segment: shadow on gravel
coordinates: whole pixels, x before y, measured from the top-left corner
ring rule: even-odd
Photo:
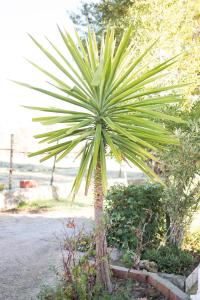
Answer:
[[[66,234],[72,235],[72,230],[66,226],[69,218],[59,214],[51,213],[35,215],[37,214],[0,214],[0,300],[37,300],[36,296],[43,285],[56,283],[56,269],[61,267],[61,257],[60,242]],[[85,230],[88,231],[92,228],[92,220],[86,216],[74,217],[77,230],[81,229],[84,225]]]

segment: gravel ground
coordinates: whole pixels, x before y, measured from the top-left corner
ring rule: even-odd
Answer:
[[[46,214],[22,215],[0,214],[0,300],[33,300],[37,299],[37,295],[43,285],[53,283],[55,283],[56,277],[54,267],[61,267],[61,254],[59,242],[62,238],[64,229],[71,233],[71,229],[67,229],[65,225],[67,221],[66,216],[59,213],[44,213]],[[91,228],[91,219],[82,218],[80,214],[75,220],[79,228],[84,222],[86,228]]]

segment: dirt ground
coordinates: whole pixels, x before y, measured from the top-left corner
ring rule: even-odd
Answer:
[[[0,214],[0,300],[37,300],[37,295],[43,285],[54,283],[54,285],[56,280],[55,267],[60,269],[62,256],[60,249],[60,243],[65,230],[70,234],[72,233],[72,229],[68,229],[66,226],[68,216],[59,212],[50,212],[52,213],[38,214],[20,214],[16,215],[8,214]],[[85,224],[85,228],[91,228],[92,224],[92,220],[81,216],[81,211],[75,218],[77,229],[82,227],[82,224]]]

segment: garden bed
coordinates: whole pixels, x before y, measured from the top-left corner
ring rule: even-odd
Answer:
[[[113,277],[112,279],[113,289],[112,295],[107,293],[108,292],[102,291],[96,295],[92,295],[91,298],[87,298],[85,299],[102,300],[136,300],[140,299],[145,300],[167,300],[167,298],[155,288],[150,284],[130,279]],[[63,287],[61,282],[55,290],[49,287],[45,287],[38,296],[38,299],[43,300],[56,300],[69,299],[67,298],[61,298],[66,296],[65,293],[67,286]]]
[[[179,300],[185,300],[189,299],[189,296],[182,291],[170,282],[169,281],[162,278],[158,275],[154,273],[142,271],[128,269],[123,267],[115,266],[111,266],[111,269],[115,277],[127,279],[127,278],[139,281],[144,283],[149,284],[155,288],[157,292],[160,292],[163,296],[167,297],[162,299]]]

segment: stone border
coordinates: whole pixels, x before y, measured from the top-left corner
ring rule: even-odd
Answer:
[[[166,297],[171,300],[189,300],[190,298],[187,294],[182,291],[177,287],[173,284],[167,280],[160,277],[158,274],[145,271],[141,271],[130,269],[123,267],[111,265],[111,270],[113,273],[113,275],[119,278],[130,278],[141,282],[145,282],[148,283],[154,287]]]
[[[16,208],[17,205],[22,201],[26,201],[42,199],[49,199],[53,198],[57,200],[57,199],[66,197],[66,192],[67,184],[66,187],[46,186],[31,187],[19,188],[15,188],[11,190],[6,189],[0,192],[0,211],[4,211],[8,209]]]
[[[186,279],[185,283],[186,291],[187,293],[198,281],[198,269],[200,269],[200,263],[193,271]]]

